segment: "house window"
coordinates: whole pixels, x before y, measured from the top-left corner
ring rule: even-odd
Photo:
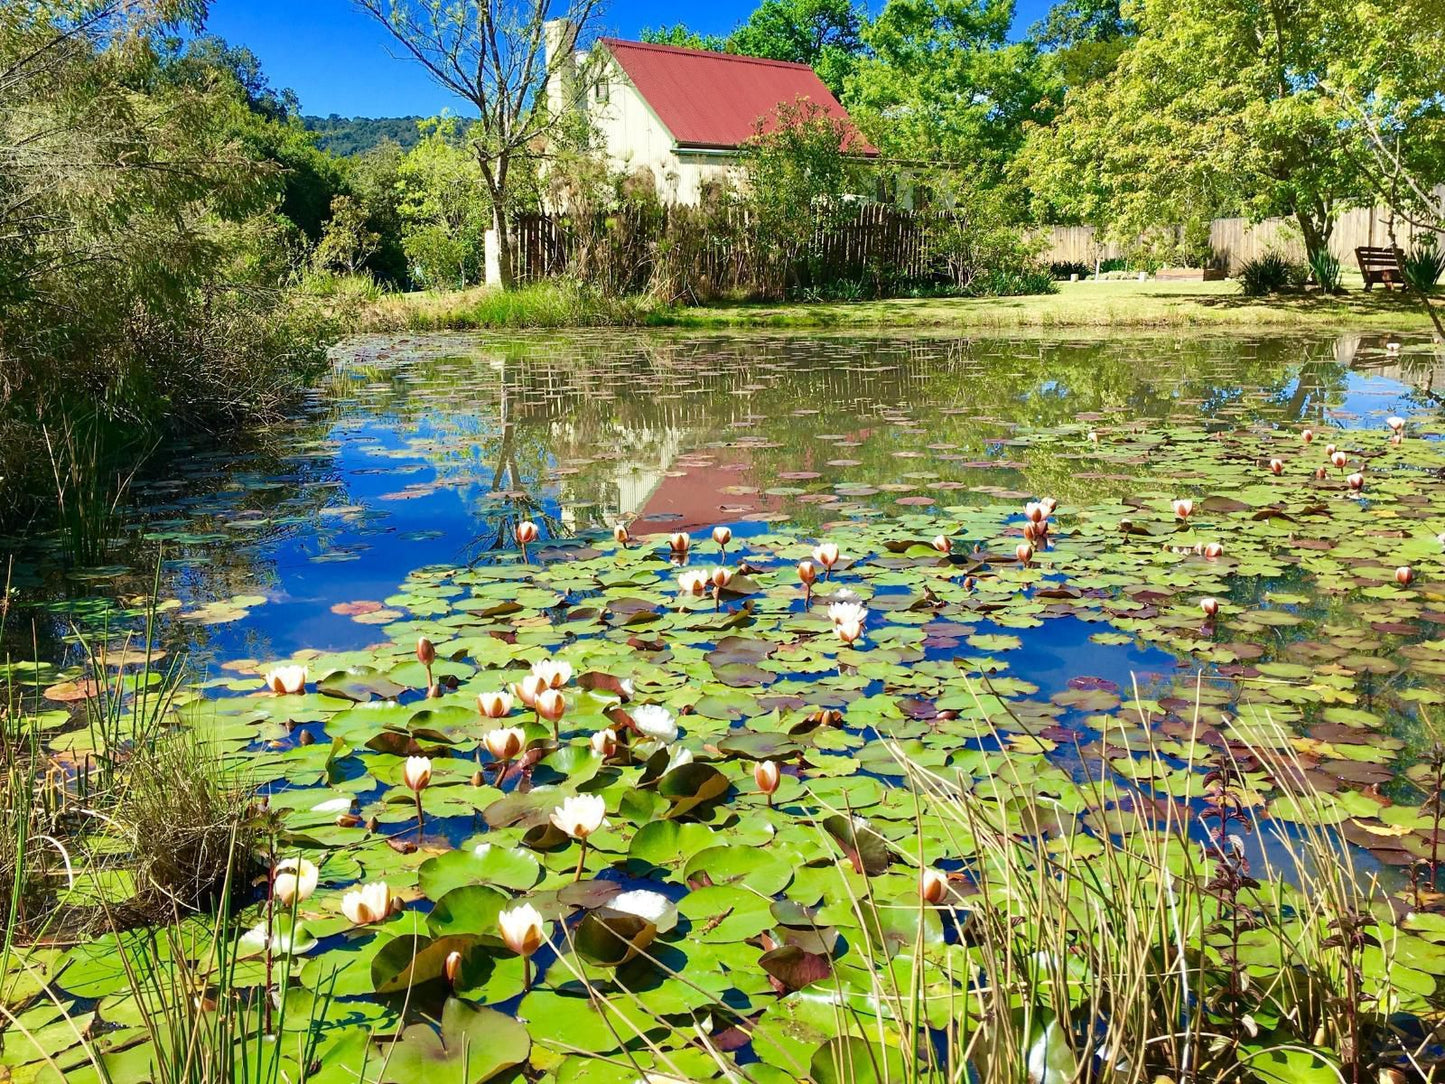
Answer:
[[[610,100],[610,84],[604,79],[598,81],[595,88],[595,101],[599,104],[607,104]]]

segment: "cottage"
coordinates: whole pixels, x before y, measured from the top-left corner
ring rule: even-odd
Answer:
[[[662,202],[696,205],[710,182],[723,181],[736,164],[740,146],[762,125],[776,121],[777,107],[803,99],[852,128],[848,113],[809,66],[801,64],[602,37],[589,58],[589,88],[582,101],[612,167],[634,175],[650,174]],[[571,97],[566,83],[583,58],[575,52],[575,37],[565,20],[548,23],[549,67],[558,72],[548,96],[558,106]],[[867,157],[877,153],[861,136],[850,138],[850,150]],[[574,63],[553,66],[551,58],[561,49],[574,50]]]

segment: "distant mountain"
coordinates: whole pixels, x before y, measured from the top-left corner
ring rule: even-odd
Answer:
[[[379,118],[358,117],[348,118],[333,114],[327,117],[309,116],[302,117],[306,129],[320,134],[321,148],[341,156],[351,156],[361,154],[388,140],[395,142],[405,150],[415,146],[421,140],[417,122],[425,118],[415,117]]]

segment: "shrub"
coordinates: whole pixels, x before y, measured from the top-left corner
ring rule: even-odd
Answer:
[[[1279,253],[1269,253],[1263,256],[1248,261],[1240,268],[1239,277],[1242,290],[1247,296],[1263,296],[1278,292],[1291,284],[1299,269]]]
[[[1078,275],[1081,279],[1091,275],[1092,269],[1082,261],[1056,261],[1049,264],[1049,272],[1056,279],[1066,281],[1073,275]]]
[[[1314,280],[1323,292],[1331,294],[1339,293],[1341,289],[1341,267],[1339,259],[1327,250],[1322,249],[1309,254],[1309,266]]]
[[[1012,268],[993,268],[976,275],[964,291],[965,296],[980,297],[998,297],[1057,293],[1058,287],[1055,278],[1049,270],[1041,266],[1026,265]]]
[[[1425,234],[1412,248],[1402,261],[1402,272],[1408,284],[1421,293],[1432,293],[1445,270],[1445,252],[1442,253],[1435,234]]]

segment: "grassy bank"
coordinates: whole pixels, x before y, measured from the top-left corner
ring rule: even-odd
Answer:
[[[1068,328],[1161,328],[1280,329],[1343,328],[1406,332],[1430,331],[1430,320],[1413,299],[1399,292],[1363,291],[1356,281],[1338,298],[1303,294],[1257,298],[1245,297],[1233,281],[1204,283],[1111,281],[1062,283],[1057,294],[991,298],[906,298],[860,302],[798,303],[734,303],[687,307],[664,306],[641,299],[610,299],[574,288],[545,284],[506,294],[487,289],[388,296],[362,307],[359,316],[360,331],[412,331],[589,326],[644,326],[690,328],[950,328],[990,330]]]

